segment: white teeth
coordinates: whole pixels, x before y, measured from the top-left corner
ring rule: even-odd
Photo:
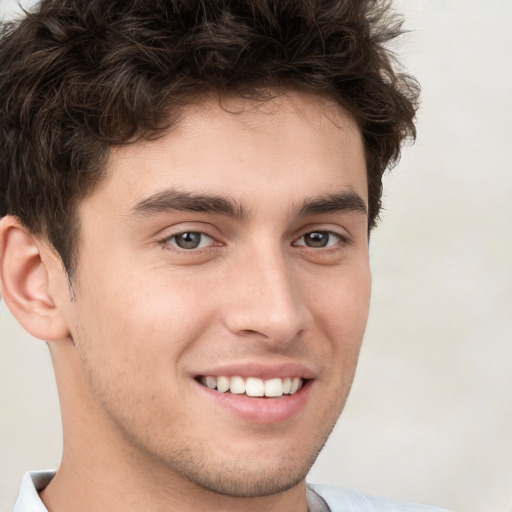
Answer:
[[[265,391],[265,396],[270,397],[278,397],[283,395],[283,381],[279,378],[276,378],[265,381],[264,385]]]
[[[245,394],[251,397],[280,397],[283,395],[292,395],[302,388],[303,380],[299,377],[273,378],[268,380],[252,377],[245,379],[239,376],[228,377],[224,376],[212,377],[214,376],[206,376],[199,379],[201,383],[211,389],[215,389],[220,392],[224,393],[229,391],[234,394]]]
[[[205,378],[207,387],[208,387],[211,389],[215,389],[217,386],[217,380],[216,378],[211,376],[208,376]]]
[[[230,392],[234,394],[242,394],[246,392],[246,384],[243,378],[239,377],[235,376],[237,377],[232,377],[230,380]]]
[[[297,392],[301,384],[301,379],[297,377],[295,377],[294,379],[293,377],[291,384],[291,388],[290,393],[293,394]]]
[[[227,392],[230,388],[230,383],[228,378],[223,376],[219,376],[218,378],[217,376],[217,387],[218,391],[223,392]]]
[[[246,395],[254,397],[263,397],[265,393],[265,389],[264,380],[257,378],[251,378],[246,379]]]

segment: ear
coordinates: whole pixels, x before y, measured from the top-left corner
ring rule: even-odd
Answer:
[[[70,334],[63,315],[56,305],[54,298],[50,292],[50,286],[49,275],[43,261],[43,252],[48,253],[44,259],[49,260],[48,255],[50,251],[42,241],[32,235],[15,217],[5,216],[0,221],[0,292],[7,306],[18,321],[27,332],[37,338],[48,341],[52,341],[65,338]],[[64,271],[60,269],[61,279],[65,279]],[[52,255],[53,260],[57,260],[57,256]]]

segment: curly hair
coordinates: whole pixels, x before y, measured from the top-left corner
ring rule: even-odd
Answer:
[[[0,215],[13,214],[34,234],[43,236],[53,245],[71,276],[79,232],[76,204],[91,191],[102,176],[111,147],[151,139],[178,122],[183,106],[213,91],[257,98],[276,87],[289,85],[334,98],[351,113],[360,128],[365,145],[369,194],[369,229],[377,222],[381,203],[383,172],[398,160],[403,140],[416,138],[414,121],[420,87],[412,77],[396,71],[396,63],[386,44],[402,33],[402,25],[387,1],[371,0],[43,0],[33,12],[26,12],[23,18],[0,26]]]

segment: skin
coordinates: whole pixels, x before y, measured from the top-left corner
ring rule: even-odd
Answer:
[[[368,223],[364,210],[339,206],[328,212],[302,208],[305,203],[328,197],[358,197],[367,204],[366,169],[361,135],[354,121],[337,105],[328,100],[296,91],[289,92],[259,105],[240,100],[211,98],[186,110],[181,123],[162,138],[113,150],[108,163],[106,177],[79,206],[81,229],[79,259],[71,292],[58,258],[41,240],[33,239],[41,258],[39,272],[63,331],[55,330],[49,342],[61,401],[64,431],[63,461],[56,477],[41,495],[49,511],[132,510],[247,510],[306,511],[304,478],[331,431],[343,407],[352,382],[367,319],[371,284],[368,256]],[[283,365],[296,365],[309,371],[308,388],[300,410],[277,422],[252,421],[219,404],[198,384],[196,377],[227,365],[251,365],[272,370]],[[236,207],[229,215],[222,211],[191,212],[169,208],[164,198],[169,194],[217,196]],[[198,249],[181,249],[175,236],[183,232],[204,233]],[[311,232],[320,232],[327,247],[309,246]]]

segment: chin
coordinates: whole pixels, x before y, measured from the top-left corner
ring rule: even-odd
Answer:
[[[258,468],[248,467],[242,461],[229,470],[201,471],[192,476],[192,480],[202,488],[221,495],[242,498],[249,498],[275,495],[285,492],[301,483],[305,479],[310,467],[283,467],[278,469],[259,466]]]
[[[325,442],[327,435],[320,446],[305,453],[300,451],[300,446],[285,455],[276,455],[274,459],[257,457],[252,459],[249,454],[240,453],[238,458],[211,458],[205,455],[192,459],[182,456],[174,457],[170,466],[173,471],[178,473],[188,481],[201,488],[220,495],[243,498],[250,498],[268,496],[284,493],[304,481],[311,467],[315,461]]]

